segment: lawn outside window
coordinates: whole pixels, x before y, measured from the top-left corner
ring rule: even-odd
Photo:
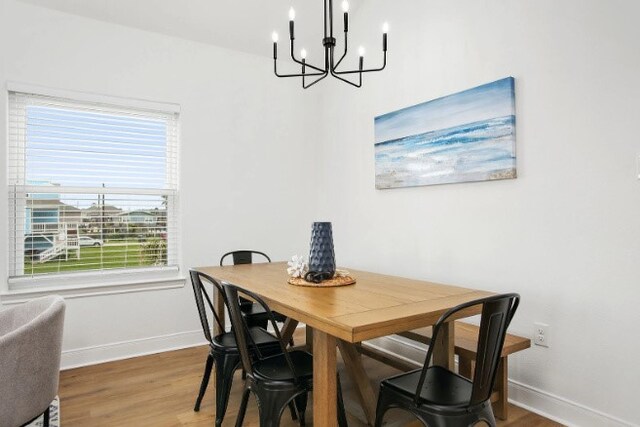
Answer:
[[[137,281],[165,275],[178,275],[178,108],[173,104],[164,109],[152,104],[132,107],[129,101],[103,97],[96,101],[81,97],[52,95],[9,89],[8,195],[9,199],[9,290],[37,288],[54,283],[120,283],[124,280]]]

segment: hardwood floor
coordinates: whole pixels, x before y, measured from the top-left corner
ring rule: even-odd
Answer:
[[[213,377],[205,396],[200,412],[194,412],[193,407],[200,383],[208,348],[198,347],[64,371],[61,375],[60,390],[62,427],[139,426],[205,426],[209,427],[214,425],[214,398]],[[350,427],[365,427],[364,414],[356,400],[349,377],[343,372],[341,378]],[[512,405],[509,421],[499,423],[500,426],[551,427],[560,425]],[[239,370],[236,375],[224,425],[234,425],[237,413],[242,386]],[[390,367],[365,357],[365,369],[374,383],[399,371]],[[421,426],[398,410],[391,410],[386,415],[387,426]],[[244,426],[251,427],[258,426],[257,407],[253,397],[250,401]],[[281,425],[285,427],[298,425],[290,419],[289,412],[284,412]],[[310,398],[306,419],[308,427],[312,425],[312,407]],[[304,330],[297,330],[295,336],[296,342],[304,342]]]

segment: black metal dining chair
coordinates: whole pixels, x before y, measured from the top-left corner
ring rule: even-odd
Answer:
[[[400,408],[413,414],[424,424],[430,427],[467,427],[483,421],[492,426],[496,426],[490,400],[506,332],[518,306],[520,298],[518,294],[510,293],[483,298],[459,305],[445,312],[434,325],[432,339],[433,343],[443,324],[455,314],[474,306],[482,305],[475,373],[472,381],[439,366],[429,366],[433,355],[433,345],[429,347],[423,368],[391,377],[381,382],[376,413],[376,427],[381,426],[385,412],[391,408]]]
[[[313,387],[313,356],[306,351],[296,350],[288,351],[276,323],[275,316],[260,296],[239,287],[225,283],[223,286],[229,306],[230,317],[241,357],[241,362],[246,373],[245,387],[237,420],[236,427],[240,427],[243,423],[250,394],[253,392],[258,402],[260,427],[279,427],[282,412],[291,402],[295,402],[298,421],[303,427],[308,395]],[[250,329],[241,313],[240,296],[249,297],[264,309],[280,343],[281,353],[270,356],[257,352],[253,360],[249,351],[253,338],[247,333]],[[338,377],[338,426],[347,427],[347,422],[340,386],[340,382]]]
[[[246,320],[249,326],[258,326],[267,329],[268,321],[268,317],[262,307],[245,298],[241,298],[241,307],[242,313]],[[226,258],[231,257],[233,265],[252,264],[254,255],[261,257],[268,262],[272,262],[269,256],[263,252],[251,250],[236,250],[224,254],[220,260],[220,266],[223,266]],[[287,317],[277,312],[273,312],[277,322],[282,323],[286,321]],[[293,346],[293,340],[291,344]]]
[[[210,312],[221,331],[224,331],[223,324],[215,310],[210,296],[203,282],[209,283],[219,291],[228,310],[229,306],[223,293],[222,286],[213,278],[203,273],[193,270],[189,270],[200,320],[205,337],[210,345],[210,351],[206,360],[205,369],[197,399],[193,410],[198,412],[207,387],[214,362],[216,369],[215,379],[216,405],[216,426],[220,426],[224,418],[226,411],[233,379],[233,374],[240,365],[240,355],[233,332],[224,332],[216,336],[212,335],[209,322],[208,312]],[[279,340],[262,328],[256,326],[249,328],[248,333],[252,343],[251,352],[273,355],[282,351]]]

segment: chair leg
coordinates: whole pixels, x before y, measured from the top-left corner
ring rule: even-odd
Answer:
[[[304,393],[299,395],[295,399],[295,405],[297,409],[298,413],[299,423],[300,426],[305,426],[305,414],[307,406],[308,400],[308,393]]]
[[[428,411],[424,411],[414,407],[405,409],[416,417],[426,427],[465,427],[486,425],[480,421],[485,421],[491,427],[496,427],[495,420],[491,411],[490,404],[487,403],[486,407],[478,413],[470,413],[455,415],[451,415],[435,414]]]
[[[286,391],[277,392],[269,391],[262,392],[255,389],[258,402],[260,425],[260,427],[279,427],[281,415],[292,399],[296,398],[295,391],[288,392]],[[299,416],[299,422],[302,418],[302,415]]]
[[[249,388],[245,388],[243,392],[242,398],[240,406],[236,423],[236,427],[241,427],[244,421],[244,419],[246,412],[248,401],[250,394],[250,390]]]
[[[236,355],[230,355],[218,355],[215,362],[216,366],[216,427],[222,426],[221,425],[225,415],[228,404],[229,396],[233,380],[233,375],[239,363],[239,357]]]
[[[382,425],[384,416],[391,402],[389,398],[382,385],[381,386],[379,392],[377,405],[376,412],[375,427],[381,427]]]
[[[299,417],[298,414],[298,410],[295,403],[293,401],[289,403],[289,408],[291,415],[291,417],[293,421],[297,421]]]
[[[45,411],[43,415],[43,427],[49,427],[50,423],[50,405]]]
[[[484,419],[487,424],[491,427],[496,427],[497,425],[495,417],[493,413],[491,404],[488,402],[485,409],[482,411],[481,415],[481,419]]]
[[[194,411],[199,411],[200,409],[201,402],[205,394],[209,381],[213,363],[214,362],[213,355],[209,354],[206,361],[205,365],[205,369],[200,388],[199,394],[195,404]]]

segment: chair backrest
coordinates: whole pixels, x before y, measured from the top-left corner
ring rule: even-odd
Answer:
[[[244,297],[248,297],[264,308],[270,323],[274,330],[289,369],[297,383],[298,379],[292,360],[289,355],[273,313],[268,306],[260,296],[247,290],[234,285],[225,283],[223,286],[229,310],[231,323],[235,336],[237,346],[241,355],[241,361],[243,368],[248,375],[253,377],[253,368],[251,360],[251,355],[249,351],[249,346],[253,347],[258,357],[262,357],[257,346],[252,341],[247,324],[244,317],[241,313],[240,299]]]
[[[190,271],[190,275],[195,297],[198,313],[205,337],[211,344],[213,340],[209,322],[207,311],[210,311],[214,319],[221,331],[225,331],[220,318],[216,312],[213,304],[212,299],[203,282],[204,281],[212,284],[212,290],[214,288],[218,290],[223,299],[225,306],[228,306],[224,295],[222,286],[213,278],[201,272],[192,269]]]
[[[221,257],[220,262],[220,266],[224,266],[224,262],[227,257],[231,256],[233,261],[233,265],[253,264],[253,254],[258,255],[264,258],[267,262],[271,262],[270,257],[264,253],[259,251],[249,250],[237,250],[235,251],[228,252]],[[251,306],[251,301],[245,298],[241,297],[241,306],[247,308]]]
[[[479,331],[476,364],[474,375],[472,391],[469,404],[473,406],[489,399],[492,391],[503,346],[508,327],[519,305],[520,296],[515,293],[509,293],[482,298],[459,305],[445,312],[435,324],[433,330],[432,343],[436,342],[437,335],[442,326],[450,317],[459,312],[478,305],[482,305],[481,319]],[[430,345],[427,354],[415,395],[414,402],[418,405],[420,398],[420,392],[423,387],[429,365],[432,358],[434,346]]]
[[[48,296],[35,299],[15,307],[0,312],[0,394],[0,425],[5,426],[23,425],[45,411],[58,393],[59,376],[65,309],[65,301],[60,296]]]
[[[253,263],[253,254],[258,255],[264,258],[269,262],[271,262],[270,257],[264,253],[259,251],[249,250],[237,250],[235,251],[229,252],[223,255],[220,260],[220,266],[224,265],[225,258],[231,256],[233,260],[233,265],[249,264]]]

